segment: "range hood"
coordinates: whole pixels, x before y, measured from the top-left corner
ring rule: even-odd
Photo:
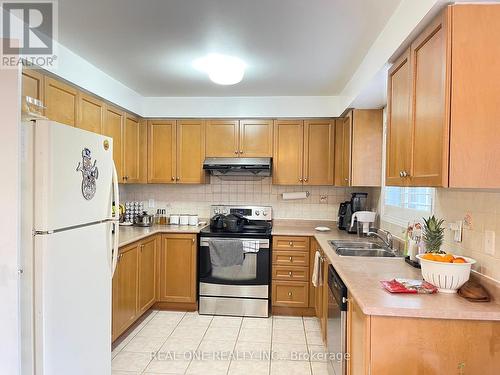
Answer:
[[[206,158],[203,164],[203,169],[209,171],[212,175],[221,176],[247,176],[266,177],[271,175],[272,165],[272,158],[267,157],[247,158],[231,158],[213,157],[211,158]]]

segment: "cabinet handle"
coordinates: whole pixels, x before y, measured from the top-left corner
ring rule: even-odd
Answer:
[[[303,182],[303,178],[299,178],[299,182]]]
[[[293,295],[293,294],[290,290],[288,293],[289,298],[290,297],[294,296]]]
[[[308,178],[306,176],[304,179],[304,182],[307,182],[308,180]]]
[[[289,273],[289,277],[292,277],[293,275],[292,271],[289,271],[288,275]]]
[[[293,243],[291,240],[289,243],[289,246],[293,247]]]
[[[403,171],[400,171],[399,174],[402,179],[403,176]]]
[[[403,177],[408,177],[409,176],[408,172],[404,171],[402,172],[403,174],[402,178]]]
[[[236,150],[233,152],[237,155],[238,154],[238,150]]]
[[[193,237],[192,241],[193,245],[195,243],[195,239]]]
[[[293,259],[290,255],[289,260],[291,263],[293,260]]]
[[[171,178],[172,181],[175,181],[175,177],[173,175]]]
[[[180,177],[176,177],[176,180],[179,181],[180,179]]]
[[[348,178],[344,178],[344,181],[348,182]]]

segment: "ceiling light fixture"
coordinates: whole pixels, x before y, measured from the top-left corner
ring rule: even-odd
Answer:
[[[212,53],[205,56],[194,61],[193,65],[196,69],[207,73],[210,80],[217,84],[224,85],[232,85],[240,82],[244,76],[246,65],[242,60],[236,57]]]

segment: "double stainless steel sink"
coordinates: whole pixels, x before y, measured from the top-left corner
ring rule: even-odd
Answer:
[[[330,245],[335,251],[338,255],[343,256],[351,256],[374,257],[396,257],[400,256],[392,249],[382,244],[375,242],[360,240],[359,241],[353,240],[337,240],[333,241],[328,241]]]

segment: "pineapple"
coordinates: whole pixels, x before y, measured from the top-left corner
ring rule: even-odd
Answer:
[[[426,246],[426,253],[433,253],[444,254],[445,252],[440,250],[441,246],[443,242],[445,228],[443,227],[444,219],[437,220],[434,215],[426,219],[424,217],[424,223],[423,240]]]

